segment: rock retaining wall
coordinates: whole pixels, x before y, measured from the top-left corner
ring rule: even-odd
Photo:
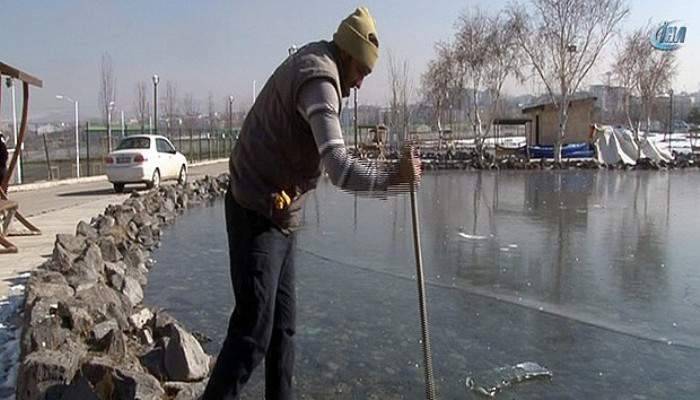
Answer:
[[[143,287],[152,264],[150,253],[158,245],[162,227],[172,223],[181,211],[224,195],[228,182],[228,175],[224,174],[216,178],[208,177],[185,185],[167,186],[144,193],[134,192],[122,205],[111,205],[89,223],[79,222],[75,235],[61,234],[57,236],[51,259],[35,270],[27,281],[21,341],[22,356],[17,381],[16,398],[20,400],[47,399],[138,399],[142,400],[173,399],[181,400],[197,398],[203,390],[211,366],[211,357],[205,353],[197,339],[165,311],[148,309],[143,303]]]
[[[525,157],[514,155],[496,158],[490,153],[486,153],[482,161],[474,151],[464,151],[460,150],[453,153],[449,153],[445,151],[435,152],[425,152],[420,154],[423,170],[463,169],[472,170],[483,170],[506,169],[512,170],[551,169],[607,169],[630,170],[663,170],[693,168],[700,168],[700,154],[676,154],[675,158],[668,162],[656,162],[647,158],[639,160],[636,166],[626,165],[622,163],[613,165],[603,165],[592,159],[565,159],[559,163],[546,159],[535,159],[529,160]],[[399,153],[392,152],[387,155],[386,159],[392,162],[398,161]]]

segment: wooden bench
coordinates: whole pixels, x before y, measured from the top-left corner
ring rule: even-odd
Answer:
[[[8,199],[7,195],[9,182],[14,172],[18,161],[19,151],[15,151],[12,156],[8,165],[5,176],[0,184],[0,254],[7,253],[16,253],[19,249],[7,239],[10,224],[15,219],[29,230],[27,233],[12,233],[23,235],[37,235],[41,234],[41,230],[36,227],[23,216],[18,209],[18,203]],[[7,64],[0,62],[0,82],[4,76],[21,81],[23,90],[22,103],[22,109],[20,126],[15,145],[15,149],[21,149],[26,132],[28,116],[29,90],[29,86],[42,87],[43,82],[39,79]],[[0,85],[0,101],[2,98],[2,85]]]
[[[0,247],[0,254],[11,253],[15,253],[18,251],[17,247],[6,238],[10,224],[12,221],[17,210],[18,205],[15,201],[0,199]]]

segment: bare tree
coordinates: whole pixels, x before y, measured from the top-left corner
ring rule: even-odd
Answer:
[[[639,135],[641,128],[642,120],[644,120],[646,133],[650,130],[652,108],[655,97],[671,87],[672,81],[677,73],[676,56],[674,52],[656,50],[649,43],[649,38],[653,32],[652,24],[648,24],[628,34],[623,39],[622,49],[618,53],[613,65],[613,70],[619,85],[625,88],[625,101],[624,106],[628,125],[635,135],[635,140],[639,143]],[[631,96],[638,96],[640,103],[640,108],[634,121],[630,108]]]
[[[142,135],[145,131],[145,122],[148,116],[149,107],[146,82],[141,81],[136,84],[136,98],[134,106],[134,110],[140,124]]]
[[[110,111],[110,102],[116,101],[116,78],[114,75],[111,56],[107,53],[103,53],[101,58],[100,71],[100,80],[98,100],[100,109],[104,122],[107,123],[108,118],[108,114]]]
[[[390,121],[389,132],[396,136],[397,142],[401,143],[407,138],[410,122],[409,101],[412,90],[412,83],[409,77],[409,66],[407,60],[400,61],[396,59],[390,51],[388,53],[388,68],[389,84],[391,93],[390,108]]]
[[[213,94],[209,91],[207,102],[207,116],[208,128],[210,131],[210,135],[217,127],[217,114]]]
[[[107,150],[109,153],[112,149],[112,140],[110,123],[111,121],[111,114],[113,105],[116,100],[116,78],[114,75],[111,56],[106,52],[102,54],[100,66],[100,86],[98,100],[101,112],[108,132],[107,143]]]
[[[198,105],[196,101],[191,93],[186,93],[183,99],[182,107],[183,117],[183,123],[187,129],[192,129],[195,127],[196,123],[199,113],[199,109]]]
[[[197,103],[191,93],[186,93],[183,99],[182,111],[183,113],[183,124],[189,135],[188,156],[192,159],[194,156],[194,137],[193,133],[199,114],[199,108]]]
[[[166,83],[166,90],[164,102],[166,118],[167,130],[169,135],[172,135],[171,129],[175,124],[177,120],[178,109],[177,104],[177,85],[169,80]]]
[[[520,76],[521,56],[515,38],[515,26],[501,14],[491,16],[476,8],[471,11],[463,13],[457,21],[454,54],[455,59],[457,92],[460,97],[467,95],[467,116],[472,128],[477,153],[482,159],[484,154],[484,142],[491,130],[492,125],[500,106],[502,87],[509,76]]]
[[[422,74],[421,79],[421,89],[423,98],[430,104],[434,111],[434,116],[439,138],[439,147],[441,146],[442,124],[442,117],[449,100],[448,95],[450,88],[455,76],[453,50],[450,44],[443,42],[438,42],[435,46],[435,50],[436,54],[435,58],[429,61],[427,71]]]
[[[565,135],[568,118],[568,107],[570,101],[597,60],[602,50],[611,39],[622,19],[630,13],[624,0],[530,0],[531,10],[526,9],[523,5],[515,3],[508,9],[516,30],[515,39],[546,88],[547,95],[558,111],[559,129],[554,148],[555,161],[561,161],[561,148]]]

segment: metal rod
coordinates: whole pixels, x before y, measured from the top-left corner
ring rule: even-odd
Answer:
[[[74,101],[75,133],[75,138],[76,160],[76,177],[80,179],[80,160],[79,137],[79,104],[77,100]]]
[[[90,143],[89,136],[90,138],[89,126],[89,122],[90,121],[86,122],[85,132],[86,146],[87,172],[87,176],[91,176],[91,169],[90,148]]]
[[[414,183],[410,184],[410,195],[412,214],[413,235],[416,266],[416,274],[418,291],[423,354],[424,360],[425,390],[427,399],[432,400],[436,398],[433,376],[432,357],[431,352],[428,322],[426,294],[423,271],[420,238],[418,210]]]

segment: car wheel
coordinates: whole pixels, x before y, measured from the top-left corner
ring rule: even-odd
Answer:
[[[149,181],[147,184],[147,188],[150,189],[159,187],[160,183],[160,174],[158,169],[154,170],[150,183]]]
[[[187,181],[187,173],[185,165],[182,165],[178,177],[178,183],[182,185],[184,185]]]
[[[114,183],[113,185],[116,193],[123,193],[124,189],[124,183]]]

